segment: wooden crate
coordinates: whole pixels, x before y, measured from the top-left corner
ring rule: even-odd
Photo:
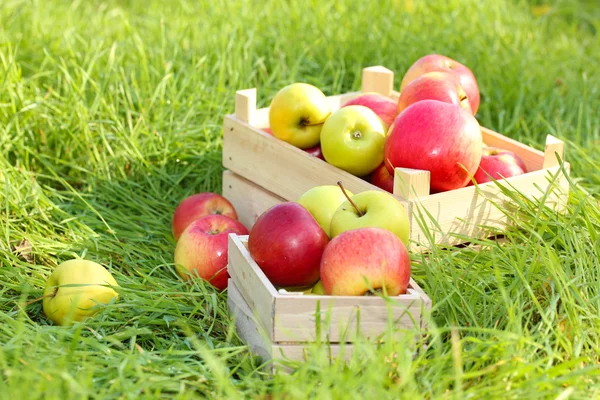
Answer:
[[[240,336],[249,346],[251,350],[267,360],[285,358],[300,361],[304,356],[303,352],[306,344],[320,340],[329,345],[333,358],[338,354],[342,345],[346,350],[344,354],[349,355],[353,349],[351,343],[359,337],[367,339],[375,339],[384,333],[393,325],[395,335],[417,334],[426,328],[423,315],[431,311],[431,300],[426,294],[412,279],[406,294],[385,299],[378,296],[339,296],[307,295],[300,293],[289,293],[283,294],[274,287],[250,255],[247,246],[248,237],[231,234],[229,240],[228,255],[229,259],[228,268],[230,278],[228,286],[228,306],[236,321],[237,330]]]
[[[295,201],[306,191],[315,186],[336,184],[341,179],[346,188],[354,193],[381,189],[358,177],[354,176],[264,132],[268,125],[268,108],[256,109],[256,88],[236,92],[235,113],[224,117],[223,145],[223,164],[226,169],[223,178],[223,193],[239,211],[241,221],[250,228],[258,216],[271,206],[283,201]],[[495,182],[491,182],[436,194],[429,194],[429,172],[396,168],[394,179],[394,194],[407,209],[411,223],[410,232],[411,250],[426,249],[433,243],[458,244],[464,241],[460,237],[486,237],[492,229],[503,229],[510,220],[498,205],[506,204],[507,198]],[[528,170],[526,174],[499,181],[502,185],[532,198],[544,198],[544,203],[559,210],[566,204],[569,188],[567,180],[559,164],[564,155],[564,143],[551,135],[547,136],[545,150],[539,151],[510,138],[482,127],[483,140],[489,146],[497,146],[514,152],[522,158]],[[345,102],[363,92],[377,92],[396,100],[400,94],[393,90],[393,72],[383,67],[378,66],[363,69],[362,91],[327,97],[334,111]],[[564,169],[568,174],[571,166],[565,162]]]

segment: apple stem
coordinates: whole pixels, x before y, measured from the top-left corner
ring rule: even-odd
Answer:
[[[56,294],[58,290],[58,288],[56,288],[53,292],[35,299],[29,301],[25,303],[26,306],[30,306],[29,305],[44,299],[45,298],[50,297],[54,297]]]
[[[342,181],[338,181],[337,184],[341,189],[344,195],[348,200],[350,203],[356,210],[359,216],[362,217],[364,214],[352,200],[348,195],[343,186]]]

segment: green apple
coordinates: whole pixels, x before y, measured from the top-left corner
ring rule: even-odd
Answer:
[[[320,133],[324,123],[331,113],[330,105],[326,97],[321,90],[312,85],[304,83],[294,83],[281,89],[273,98],[269,110],[269,124],[273,136],[302,149],[306,149],[316,146],[320,140]]]
[[[312,292],[310,293],[317,295],[326,295],[326,293],[324,289],[323,284],[321,280],[319,280],[312,288]]]
[[[45,315],[57,325],[69,325],[76,321],[80,321],[98,312],[97,304],[107,304],[118,297],[118,293],[111,287],[118,287],[117,283],[109,271],[98,263],[85,260],[69,260],[59,265],[52,273],[47,280],[44,291],[43,308]]]
[[[322,185],[311,188],[307,191],[299,198],[297,202],[306,208],[329,237],[331,237],[330,230],[331,219],[334,213],[345,200],[346,202],[346,198],[341,188],[335,185]],[[347,190],[346,190],[349,196],[354,195]]]
[[[387,192],[376,190],[370,190],[356,194],[346,201],[337,209],[332,218],[330,227],[332,238],[343,232],[354,229],[366,227],[376,227],[385,229],[394,233],[408,248],[410,225],[408,214],[405,208],[397,199]]]
[[[361,105],[350,105],[335,111],[325,122],[321,131],[321,147],[323,156],[328,163],[357,176],[366,176],[374,170],[384,161],[384,148],[387,131],[381,119],[370,109]]]

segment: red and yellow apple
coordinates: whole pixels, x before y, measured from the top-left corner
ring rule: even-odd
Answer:
[[[409,83],[418,77],[428,72],[437,71],[442,71],[449,72],[457,76],[468,97],[473,115],[477,112],[480,102],[480,94],[475,76],[469,68],[455,60],[446,56],[435,54],[431,54],[423,57],[414,62],[407,71],[404,76],[401,83],[401,92],[406,88]]]
[[[248,249],[251,256],[273,285],[287,287],[301,287],[315,284],[319,277],[319,267],[322,254],[329,241],[328,236],[306,208],[296,202],[284,202],[270,208],[259,216],[249,233],[248,244]]]
[[[321,130],[324,123],[331,113],[330,105],[326,97],[321,90],[314,86],[306,83],[293,83],[279,90],[272,100],[269,109],[269,123],[273,136],[302,149],[307,149],[315,146],[319,143]]]
[[[370,183],[390,193],[393,193],[394,179],[394,175],[389,172],[384,162],[369,176]]]
[[[476,119],[467,111],[460,106],[435,100],[423,100],[411,105],[398,116],[394,123],[393,128],[386,141],[385,152],[386,165],[390,173],[394,173],[394,168],[401,167],[430,171],[430,186],[433,193],[461,188],[467,185],[472,175],[476,172],[480,162],[482,153],[482,138],[480,126]]]
[[[409,106],[419,101],[428,99],[441,101],[457,105],[459,105],[464,108],[470,113],[472,112],[468,97],[456,76],[448,72],[433,71],[424,74],[416,78],[408,84],[402,91],[397,104],[398,112],[400,113]]]
[[[390,98],[378,93],[370,92],[360,95],[346,102],[342,107],[345,107],[351,105],[362,105],[372,110],[383,122],[386,130],[387,131],[398,113],[397,103]]]
[[[498,180],[524,174],[527,170],[523,160],[513,152],[495,147],[484,147],[479,167],[473,177],[475,181],[479,184],[491,181],[493,179]],[[469,185],[473,184],[472,180]]]
[[[359,105],[350,105],[337,110],[326,120],[321,133],[321,146],[324,158],[328,163],[357,176],[363,176],[367,175],[380,165],[383,160],[383,152],[387,131],[381,119],[369,108]]]
[[[319,144],[315,146],[304,150],[306,152],[311,155],[320,159],[324,160],[323,153],[322,155],[321,145]]]
[[[238,217],[233,205],[224,197],[216,193],[208,192],[194,194],[181,201],[175,210],[172,222],[172,230],[175,240],[178,240],[181,235],[188,225],[200,218],[209,215],[223,215],[231,218],[237,220]]]
[[[228,237],[231,232],[240,235],[248,235],[248,230],[238,221],[223,215],[209,215],[193,221],[184,231],[180,237],[175,249],[174,260],[177,273],[182,278],[188,280],[198,277],[207,281],[217,289],[222,290],[227,287],[228,274],[227,270],[228,254]]]
[[[395,296],[406,293],[410,279],[411,268],[409,255],[405,246],[393,233],[385,229],[366,227],[347,231],[333,238],[323,253],[320,268],[320,277],[325,293],[329,295],[348,296],[360,296],[372,290],[380,290],[390,296]]]

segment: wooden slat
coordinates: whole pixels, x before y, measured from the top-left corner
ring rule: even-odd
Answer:
[[[382,66],[373,66],[362,69],[362,76],[361,91],[364,93],[369,92],[373,92],[381,94],[385,96],[390,96],[393,90],[394,78],[394,72]]]
[[[515,140],[500,134],[484,127],[481,127],[483,140],[489,147],[497,147],[514,152],[518,156],[522,159],[526,166],[528,172],[535,171],[542,169],[544,164],[544,153],[531,147],[521,143]]]
[[[411,239],[419,242],[422,246],[427,247],[426,238],[422,228],[415,218],[424,218],[431,231],[436,234],[436,243],[442,243],[455,244],[460,243],[460,239],[448,237],[449,232],[472,237],[480,237],[489,231],[481,226],[503,228],[509,220],[492,202],[502,205],[506,198],[501,192],[500,188],[493,182],[488,182],[477,186],[471,186],[452,191],[440,193],[417,199],[413,202],[412,213]],[[510,178],[508,182],[498,181],[511,190],[515,190],[531,198],[541,198],[549,185],[548,176],[558,172],[558,167],[536,171]],[[546,200],[549,206],[555,206],[566,198],[566,196],[559,196],[560,190]],[[568,192],[568,183],[565,177],[561,174],[557,183],[558,188],[563,191]],[[426,213],[430,213],[437,223],[432,222]],[[435,226],[439,223],[440,229]]]
[[[404,168],[395,168],[394,182],[393,189],[393,194],[406,200],[410,200],[430,195],[430,171]]]
[[[229,234],[228,257],[228,271],[231,278],[239,289],[246,303],[247,303],[256,319],[261,323],[262,327],[272,340],[274,312],[274,298],[277,293],[264,274],[252,259],[245,245],[240,240],[240,236],[233,234]]]
[[[254,124],[254,120],[256,111],[256,98],[257,92],[256,88],[242,90],[236,91],[235,105],[235,113],[236,117],[252,125]]]
[[[345,187],[353,193],[357,193],[367,190],[382,190],[364,180],[335,167],[289,144],[275,138],[239,120],[234,115],[230,115],[225,118],[223,138],[223,163],[224,167],[249,180],[278,196],[289,201],[295,201],[308,190],[318,185],[335,185],[337,181],[342,180]],[[402,202],[407,207],[408,203]]]
[[[222,190],[223,194],[232,204],[236,210],[239,221],[249,229],[253,226],[257,218],[264,212],[271,207],[285,201],[285,200],[263,189],[257,185],[241,177],[230,171],[225,170],[223,174],[223,185]]]
[[[543,168],[547,168],[554,167],[559,165],[559,161],[558,157],[564,161],[564,142],[555,137],[551,135],[547,135],[545,148],[544,155]]]

